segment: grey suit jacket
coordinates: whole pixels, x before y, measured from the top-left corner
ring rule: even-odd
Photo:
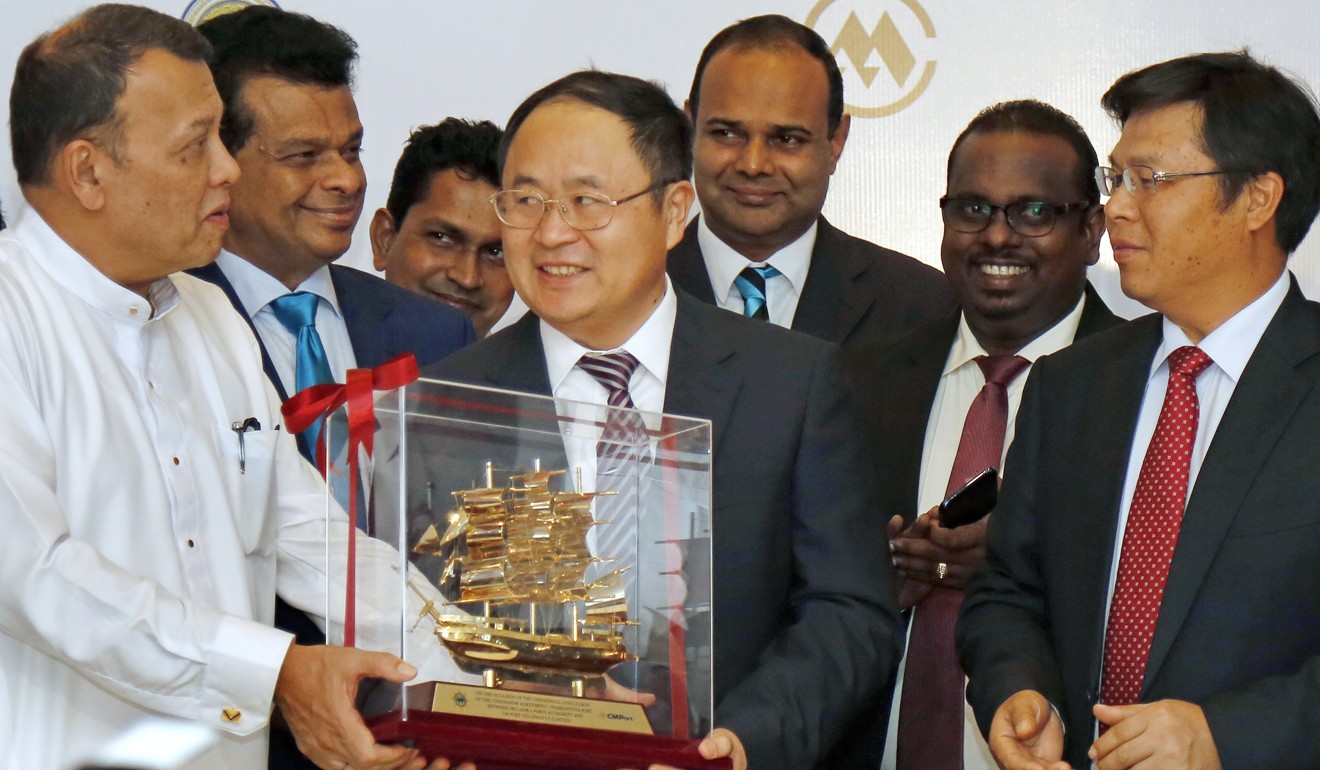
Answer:
[[[1158,617],[1140,700],[1180,699],[1202,706],[1225,768],[1312,768],[1320,754],[1320,472],[1320,391],[1320,305],[1304,300],[1295,283],[1257,346],[1229,402],[1189,496]],[[1039,690],[1059,708],[1067,730],[1065,759],[1084,768],[1095,725],[1090,709],[1097,699],[1106,621],[1105,610],[1124,477],[1153,353],[1162,339],[1161,318],[1154,314],[1087,339],[1036,363],[1029,377],[1008,462],[1011,468],[989,533],[989,564],[974,580],[958,626],[958,647],[970,679],[969,696],[983,730],[1006,697],[1021,689]]]
[[[713,422],[714,634],[716,725],[731,728],[744,742],[752,768],[834,767],[827,755],[856,716],[861,705],[874,698],[897,662],[897,621],[889,563],[874,547],[874,498],[868,481],[866,452],[841,375],[837,347],[704,305],[679,292],[665,399],[666,412],[709,419]],[[424,371],[424,375],[549,395],[550,389],[537,318],[531,316]]]
[[[895,334],[941,317],[957,308],[955,299],[943,273],[910,257],[844,233],[821,217],[808,271],[791,328],[840,345]],[[682,241],[669,252],[668,271],[675,285],[707,304],[717,303],[697,238],[696,218],[688,226]]]

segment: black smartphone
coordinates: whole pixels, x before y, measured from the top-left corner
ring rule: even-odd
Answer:
[[[976,522],[991,512],[997,504],[999,484],[998,472],[994,467],[988,467],[981,471],[939,504],[939,519],[943,528],[952,529]]]

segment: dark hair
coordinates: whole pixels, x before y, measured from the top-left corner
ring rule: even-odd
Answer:
[[[672,100],[660,84],[631,76],[594,70],[583,70],[561,78],[535,92],[517,107],[508,121],[499,149],[499,162],[502,170],[511,143],[522,125],[536,108],[551,102],[576,101],[610,112],[624,121],[632,131],[632,145],[649,173],[653,183],[687,180],[692,172],[691,126],[685,114]],[[664,190],[658,190],[652,195],[655,202],[663,201]]]
[[[452,167],[467,178],[483,180],[498,188],[500,184],[498,165],[498,150],[502,131],[490,121],[475,122],[449,116],[438,124],[417,129],[411,134],[396,165],[386,206],[397,227],[402,222],[408,211],[424,194],[434,175]]]
[[[51,182],[50,167],[59,150],[80,137],[93,140],[118,161],[122,158],[123,117],[114,110],[126,87],[129,69],[149,50],[160,49],[186,61],[205,61],[211,50],[205,40],[185,22],[151,9],[130,5],[109,4],[92,7],[55,30],[39,36],[20,53],[10,93],[10,125],[12,156],[20,185],[42,185]]]
[[[844,107],[842,78],[835,56],[823,38],[810,28],[785,16],[776,14],[759,16],[739,21],[716,34],[706,46],[698,61],[688,99],[689,107],[694,119],[698,111],[702,78],[709,62],[720,50],[735,47],[757,50],[799,48],[822,63],[829,84],[827,124],[829,137],[833,136],[841,121]]]
[[[1099,165],[1096,151],[1082,126],[1072,117],[1051,105],[1035,100],[1015,100],[998,103],[983,110],[971,121],[954,142],[948,158],[946,178],[952,173],[955,156],[964,141],[973,133],[1015,133],[1058,137],[1068,142],[1076,154],[1077,162],[1076,174],[1077,188],[1090,204],[1099,204],[1100,196],[1093,170]]]
[[[1255,59],[1245,50],[1235,52],[1203,53],[1162,62],[1121,76],[1103,96],[1100,104],[1122,127],[1134,113],[1185,103],[1197,106],[1202,116],[1200,135],[1202,149],[1220,169],[1235,172],[1219,176],[1220,202],[1227,207],[1255,175],[1277,172],[1284,181],[1284,192],[1276,213],[1276,240],[1285,253],[1292,253],[1304,238],[1320,208],[1320,120],[1314,99],[1303,83]]]
[[[331,88],[352,85],[353,66],[357,58],[357,45],[350,36],[338,28],[305,15],[266,6],[251,6],[206,21],[197,27],[215,49],[211,70],[225,108],[219,135],[231,154],[242,148],[254,130],[254,119],[242,103],[241,92],[248,78],[260,76],[272,76],[297,83]]]

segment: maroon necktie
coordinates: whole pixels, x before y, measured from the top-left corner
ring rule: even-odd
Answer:
[[[954,625],[964,597],[963,591],[936,588],[919,604],[913,614],[899,715],[897,757],[897,770],[960,770],[963,766],[964,677],[954,650]],[[983,469],[1000,465],[1007,424],[1007,386],[1031,364],[1021,356],[980,356],[976,360],[987,380],[968,410],[946,493],[951,493]]]
[[[1184,345],[1169,355],[1169,380],[1163,404],[1138,477],[1125,530],[1108,621],[1104,654],[1101,702],[1111,705],[1130,705],[1138,702],[1158,614],[1184,511],[1189,482],[1190,459],[1199,421],[1199,404],[1194,380],[1213,362],[1201,349]]]

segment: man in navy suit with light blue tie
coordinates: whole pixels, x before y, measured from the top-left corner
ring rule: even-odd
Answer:
[[[329,264],[346,252],[362,209],[366,182],[360,156],[363,131],[350,87],[357,46],[343,31],[305,16],[266,7],[252,7],[207,22],[198,27],[217,51],[211,68],[226,108],[220,135],[243,172],[232,193],[231,227],[218,260],[194,273],[222,287],[256,331],[267,372],[282,398],[328,378],[341,382],[347,368],[374,367],[400,353],[413,352],[422,365],[439,359],[474,339],[471,323],[453,310],[405,291],[371,274]],[[299,439],[305,455],[310,457],[309,442]]]
[[[211,67],[224,107],[220,136],[241,168],[241,181],[231,188],[230,227],[216,262],[191,272],[221,287],[254,330],[261,348],[264,368],[283,400],[312,384],[344,380],[346,369],[376,366],[401,353],[413,353],[421,364],[437,361],[475,339],[471,322],[453,309],[411,293],[368,273],[330,264],[347,251],[362,209],[366,182],[360,155],[363,132],[350,86],[357,45],[345,32],[310,17],[260,5],[207,21],[198,28],[216,50]],[[279,602],[276,609],[276,626],[294,632],[302,644],[324,644],[324,637],[307,616]],[[313,767],[298,752],[289,733],[275,730],[271,740],[271,768]],[[298,437],[301,451],[311,460],[318,426]]]

